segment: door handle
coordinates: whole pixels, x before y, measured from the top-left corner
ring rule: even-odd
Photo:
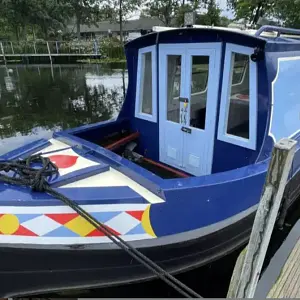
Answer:
[[[181,129],[182,131],[187,133],[191,134],[192,130],[190,128],[186,127],[183,126]]]

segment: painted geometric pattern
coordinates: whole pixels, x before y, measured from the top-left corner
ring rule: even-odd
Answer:
[[[96,229],[88,222],[83,218],[74,212],[52,213],[54,212],[47,213],[8,213],[0,214],[0,235],[5,236],[39,237],[48,238],[79,238],[105,237],[105,235],[100,231]],[[135,236],[139,239],[142,237],[153,236],[153,234],[148,230],[149,216],[147,216],[149,206],[145,209],[136,210],[118,210],[114,209],[110,211],[107,209],[90,212],[93,217],[110,229],[117,235],[121,237],[128,236],[132,236],[133,241]]]

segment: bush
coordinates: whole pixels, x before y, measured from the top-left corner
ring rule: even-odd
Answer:
[[[105,58],[116,59],[121,59],[125,58],[124,49],[124,47],[120,41],[120,40],[114,37],[108,37],[102,39],[99,44],[99,49],[101,57]]]

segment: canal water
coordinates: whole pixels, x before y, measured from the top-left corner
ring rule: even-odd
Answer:
[[[124,64],[105,65],[86,65],[82,64],[68,65],[51,65],[10,65],[0,67],[0,155],[10,150],[37,139],[44,138],[50,138],[54,131],[70,128],[90,123],[97,122],[113,118],[117,116],[123,102],[128,80],[128,75]],[[228,286],[237,256],[242,249],[238,250],[226,257],[199,269],[178,276],[179,279],[192,288],[204,297],[226,297]],[[151,282],[101,290],[82,291],[78,294],[71,293],[59,294],[69,297],[176,297],[180,296],[173,289],[160,280]],[[289,229],[278,232],[275,244],[271,247],[273,252],[279,246],[278,241],[283,239]],[[298,212],[293,222],[299,217]],[[41,295],[47,297],[56,295]]]
[[[51,65],[15,65],[1,66],[0,71],[0,154],[33,140],[51,137],[53,131],[60,130],[109,119],[116,116],[122,104],[126,90],[128,77],[124,64],[117,65],[105,65],[101,66],[97,64],[85,65],[81,64],[73,65]]]

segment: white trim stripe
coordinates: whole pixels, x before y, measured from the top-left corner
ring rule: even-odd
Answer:
[[[46,214],[55,213],[59,214],[66,213],[76,213],[73,209],[67,206],[0,206],[0,214]],[[102,205],[81,205],[80,207],[89,212],[105,212],[126,211],[139,211],[144,210],[151,204],[104,204]]]

